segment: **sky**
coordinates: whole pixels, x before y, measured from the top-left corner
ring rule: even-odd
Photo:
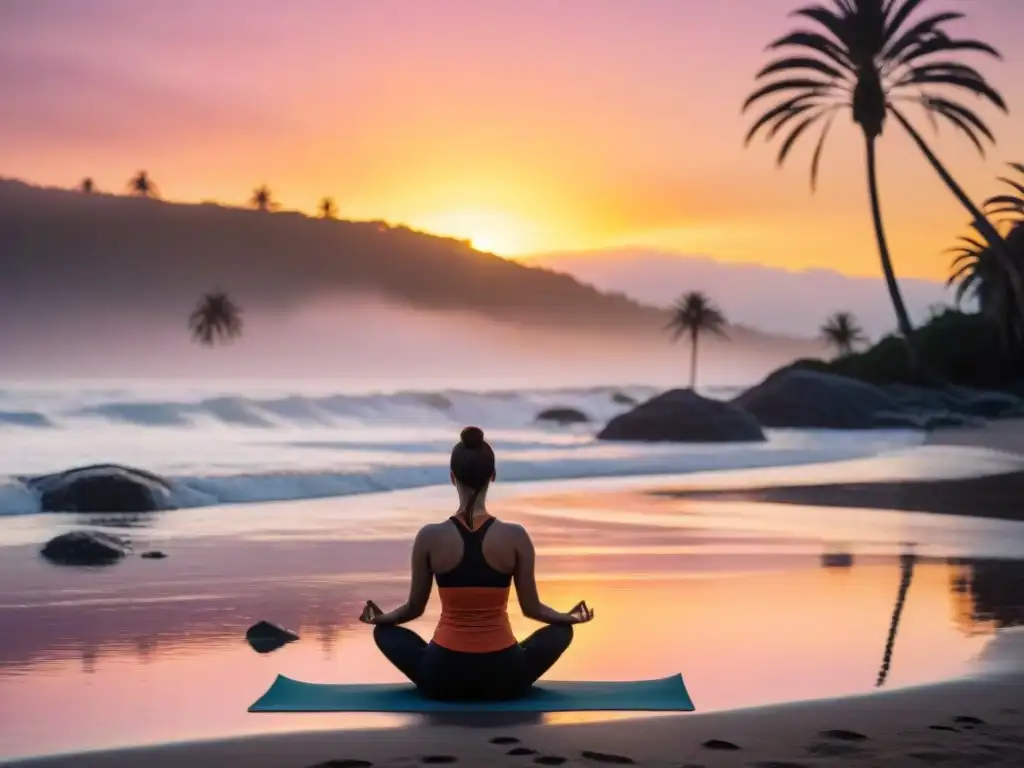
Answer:
[[[800,270],[825,267],[855,276],[880,274],[866,198],[862,140],[848,122],[834,129],[823,159],[822,182],[814,195],[808,187],[809,145],[795,151],[784,169],[776,168],[774,147],[742,144],[751,117],[739,114],[770,41],[793,27],[792,0],[373,0],[89,0],[4,0],[0,5],[0,175],[68,187],[87,175],[106,191],[122,192],[131,173],[146,168],[166,199],[244,204],[255,187],[266,182],[285,208],[313,211],[322,195],[332,195],[347,218],[382,219],[472,240],[477,247],[507,256],[637,246]],[[1010,102],[1010,116],[984,111],[1000,142],[984,159],[948,127],[935,136],[925,119],[918,122],[948,166],[976,200],[995,193],[1004,162],[1024,159],[1024,57],[1012,31],[1024,25],[1024,4],[1017,0],[931,0],[929,6],[964,10],[970,17],[951,29],[982,38],[1004,52],[1003,62],[976,61]],[[903,276],[943,279],[949,258],[942,252],[962,230],[967,217],[894,123],[879,146],[882,198],[896,269]]]

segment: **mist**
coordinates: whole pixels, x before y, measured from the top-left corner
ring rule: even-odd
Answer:
[[[625,336],[596,327],[589,330],[550,330],[495,321],[470,312],[421,310],[365,293],[340,293],[285,310],[243,307],[244,331],[241,339],[207,348],[192,342],[186,324],[190,305],[175,314],[159,307],[149,312],[114,310],[58,314],[0,331],[4,378],[72,378],[329,379],[332,389],[343,391],[449,388],[473,389],[644,384],[666,386],[686,384],[690,356],[686,343],[672,344],[667,334],[654,332],[648,340],[635,334]],[[800,354],[818,351],[812,342],[775,345],[762,349],[751,343],[707,339],[701,346],[699,375],[704,385],[747,385]]]

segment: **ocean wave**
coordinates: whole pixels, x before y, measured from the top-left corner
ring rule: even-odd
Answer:
[[[772,432],[767,443],[705,445],[628,445],[600,443],[591,438],[582,438],[573,443],[562,445],[535,440],[494,443],[499,456],[499,482],[515,482],[654,475],[673,475],[707,471],[805,465],[874,456],[884,451],[920,444],[920,433],[893,431],[866,433],[834,433],[781,430]],[[335,497],[436,485],[446,481],[449,442],[427,441],[385,445],[386,458],[373,460],[371,448],[381,452],[380,445],[369,443],[304,442],[303,446],[324,451],[340,450],[362,457],[342,468],[324,468],[301,471],[263,471],[166,475],[161,479],[168,489],[163,498],[169,508],[180,508]],[[0,479],[0,515],[22,515],[41,512],[38,477]]]
[[[630,406],[617,395],[643,400],[656,393],[650,387],[596,388],[479,392],[453,390],[359,395],[336,393],[313,396],[302,393],[287,393],[266,399],[231,393],[191,400],[133,398],[124,390],[84,393],[80,398],[41,398],[38,394],[8,390],[0,391],[0,428],[73,428],[84,422],[106,421],[113,425],[155,428],[201,428],[214,424],[255,429],[305,428],[312,426],[335,427],[367,422],[400,425],[445,421],[481,421],[499,427],[531,425],[540,411],[553,407],[576,408],[601,424]]]

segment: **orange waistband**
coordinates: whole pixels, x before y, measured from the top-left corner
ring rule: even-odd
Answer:
[[[506,587],[447,587],[438,589],[443,609],[432,640],[435,644],[454,651],[472,653],[485,653],[503,650],[516,643],[507,612],[507,606],[510,589]]]

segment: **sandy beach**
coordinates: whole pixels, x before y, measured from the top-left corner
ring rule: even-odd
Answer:
[[[367,594],[391,605],[404,598],[409,539],[419,523],[444,514],[447,488],[314,501],[188,510],[122,521],[136,542],[168,552],[162,562],[130,558],[111,568],[81,570],[49,567],[36,556],[34,540],[72,525],[105,521],[46,515],[7,521],[0,567],[0,628],[9,639],[0,647],[0,756],[12,765],[149,766],[242,764],[293,768],[419,764],[635,764],[656,766],[1019,765],[1024,756],[1024,638],[1016,628],[1024,623],[1024,531],[1017,521],[992,519],[1015,503],[1003,476],[951,481],[990,489],[985,504],[946,515],[825,504],[819,496],[783,503],[706,494],[714,474],[706,473],[699,493],[678,493],[679,479],[512,485],[494,489],[503,515],[527,523],[537,543],[543,594],[558,606],[583,597],[600,609],[602,620],[582,631],[550,679],[650,679],[682,670],[697,707],[695,714],[643,717],[594,713],[494,719],[372,715],[251,715],[244,710],[279,673],[314,682],[400,682],[401,676],[379,655],[355,617]],[[303,639],[273,654],[257,655],[242,640],[246,625],[264,617],[297,630]],[[871,477],[878,462],[788,469],[790,477]],[[994,430],[953,434],[968,449],[1012,445],[1017,433],[1000,424]],[[919,498],[949,498],[942,481],[917,481]],[[437,613],[434,602],[412,628],[428,635]],[[921,467],[899,457],[885,471],[918,475]],[[513,628],[521,637],[533,627],[513,610]],[[909,544],[916,554],[911,574],[900,564]],[[644,649],[637,648],[637,615],[644,624]],[[726,473],[732,485],[742,485],[744,473]]]
[[[302,733],[89,754],[10,764],[44,767],[108,768],[246,765],[255,768],[357,768],[361,766],[439,764],[514,766],[531,765],[640,765],[659,768],[755,766],[759,768],[809,768],[833,766],[1020,766],[1024,758],[1024,675],[1006,672],[890,693],[701,715],[560,726],[499,726],[480,720],[474,727],[426,726],[380,731]]]
[[[1024,508],[1019,501],[1024,494],[1024,472],[1007,472],[976,477],[959,477],[948,479],[904,479],[888,482],[844,482],[785,484],[716,489],[711,487],[673,489],[669,493],[680,498],[709,499],[834,507],[898,510],[936,514],[977,516],[1024,522]],[[1024,456],[1024,424],[1019,420],[994,421],[982,428],[941,429],[928,434],[926,445],[978,448]]]

